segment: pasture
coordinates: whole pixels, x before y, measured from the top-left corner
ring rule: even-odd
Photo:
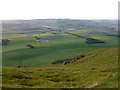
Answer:
[[[107,48],[101,49],[94,51],[86,53],[82,53],[82,55],[85,55],[85,57],[67,65],[60,64],[52,65],[48,65],[40,66],[36,68],[23,68],[7,67],[3,67],[3,88],[118,88],[118,56],[117,58],[118,53],[118,49],[117,47],[115,48]],[[81,56],[79,55],[75,56],[77,57]]]
[[[2,78],[2,85],[3,89],[10,88],[118,88],[118,50],[119,46],[118,39],[120,38],[119,33],[117,27],[117,20],[82,20],[60,19],[39,19],[37,20],[17,20],[3,21],[3,34],[0,43],[2,42],[2,69],[3,73],[1,74]]]
[[[76,36],[62,32],[56,32],[56,34],[55,34],[51,32],[42,34],[24,35],[16,34],[6,37],[6,38],[10,40],[9,44],[3,46],[3,66],[8,66],[15,67],[19,65],[20,64],[24,66],[30,66],[28,67],[35,66],[39,66],[45,64],[50,64],[55,61],[60,60],[62,60],[73,57],[78,54],[81,53],[92,51],[100,48],[104,48],[113,47],[118,45],[118,42],[117,37],[107,36],[105,36],[101,34],[102,30],[101,30],[100,34],[96,32],[95,31],[96,30],[87,30],[89,29],[85,30],[84,31],[92,31],[96,33],[94,33],[90,34],[82,31],[84,30],[72,31],[68,33],[74,33],[74,34],[83,36],[85,38],[80,38]],[[91,44],[86,43],[86,38],[91,38],[99,40],[106,42],[104,43],[94,43],[94,42]],[[40,40],[50,40],[50,42],[46,42],[38,43],[34,42],[36,41],[35,35],[36,36],[40,38]],[[28,44],[29,44],[35,47],[34,48],[30,48],[26,46]]]

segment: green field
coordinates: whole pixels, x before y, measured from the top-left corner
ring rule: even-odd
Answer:
[[[11,39],[9,45],[3,46],[3,66],[18,66],[20,61],[22,61],[22,65],[27,66],[39,66],[43,64],[50,64],[54,61],[58,60],[62,60],[65,59],[70,58],[80,53],[86,52],[94,50],[101,48],[105,48],[117,46],[118,42],[117,37],[99,36],[98,36],[95,34],[92,35],[95,37],[89,36],[86,37],[91,37],[100,40],[105,41],[105,43],[93,44],[87,44],[85,43],[86,39],[82,38],[81,38],[67,34],[58,32],[57,34],[48,33],[48,34],[42,36],[42,34],[36,35],[38,36],[42,39],[47,39],[52,41],[48,42],[40,43],[35,43],[36,40],[33,35],[31,36],[32,35],[27,36],[23,36],[13,39],[13,37],[8,39]],[[36,48],[29,48],[25,45],[27,44],[30,44],[34,46]],[[76,32],[81,32],[80,30]],[[84,36],[83,34],[82,36]]]
[[[118,88],[117,78],[118,80],[118,74],[117,70],[118,66],[118,48],[119,44],[118,41],[119,37],[117,26],[117,20],[82,20],[60,19],[41,19],[39,20],[17,20],[3,21],[3,34],[1,38],[1,42],[4,42],[2,46],[2,55],[3,77],[3,86],[4,88],[8,87],[25,88],[31,87],[36,88],[91,88],[95,87],[100,88]],[[70,62],[63,66],[63,61]],[[28,47],[27,45],[31,45],[33,48]],[[16,68],[20,66],[23,68]],[[80,58],[82,54],[83,58]],[[56,62],[56,64],[52,64]]]

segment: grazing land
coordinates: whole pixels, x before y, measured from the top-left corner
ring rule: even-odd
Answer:
[[[36,20],[7,20],[3,21],[2,27],[3,27],[2,31],[3,35],[1,37],[2,47],[2,51],[3,57],[2,55],[3,75],[3,88],[12,87],[20,88],[21,87],[26,88],[30,87],[37,88],[94,88],[107,88],[105,87],[112,88],[118,88],[117,78],[118,80],[118,70],[117,72],[118,64],[118,49],[119,45],[118,40],[120,36],[118,31],[117,20],[85,20],[63,19],[40,19]]]
[[[43,66],[35,68],[23,68],[7,67],[3,67],[3,88],[117,88],[118,86],[118,52],[118,48],[116,47],[117,48],[112,48],[108,49],[108,48],[101,49],[87,53],[79,54],[81,55],[76,56],[76,58],[80,58],[83,54],[85,57],[81,59],[72,59],[75,60],[75,61],[68,64],[67,65],[59,64],[47,66]]]
[[[61,20],[53,19],[47,20],[42,19],[44,20],[29,20],[3,21],[3,39],[8,40],[10,41],[6,43],[4,43],[8,45],[3,45],[3,66],[17,67],[20,64],[24,66],[32,67],[39,66],[47,64],[51,64],[53,62],[58,60],[62,60],[74,57],[78,54],[90,51],[96,50],[101,48],[105,48],[114,47],[118,45],[118,39],[117,35],[118,35],[117,25],[117,21],[103,20],[94,21],[94,20],[69,20],[59,19]],[[34,48],[27,47],[27,45],[32,45]],[[41,42],[42,40],[46,41],[48,42]]]

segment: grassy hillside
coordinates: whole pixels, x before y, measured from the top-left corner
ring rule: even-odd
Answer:
[[[61,64],[57,64],[45,66],[44,65],[39,67],[33,68],[17,68],[7,67],[3,67],[3,88],[118,88],[118,48],[116,47],[114,48],[105,48],[90,52],[81,54],[76,56],[77,57],[79,58],[82,55],[84,55],[84,58],[76,60],[73,62],[69,64],[65,65]]]

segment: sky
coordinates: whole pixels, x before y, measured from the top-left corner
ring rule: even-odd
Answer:
[[[0,16],[0,20],[4,20],[21,19],[117,19],[118,17],[118,4],[119,0],[1,0],[0,3],[0,9],[1,13]]]

